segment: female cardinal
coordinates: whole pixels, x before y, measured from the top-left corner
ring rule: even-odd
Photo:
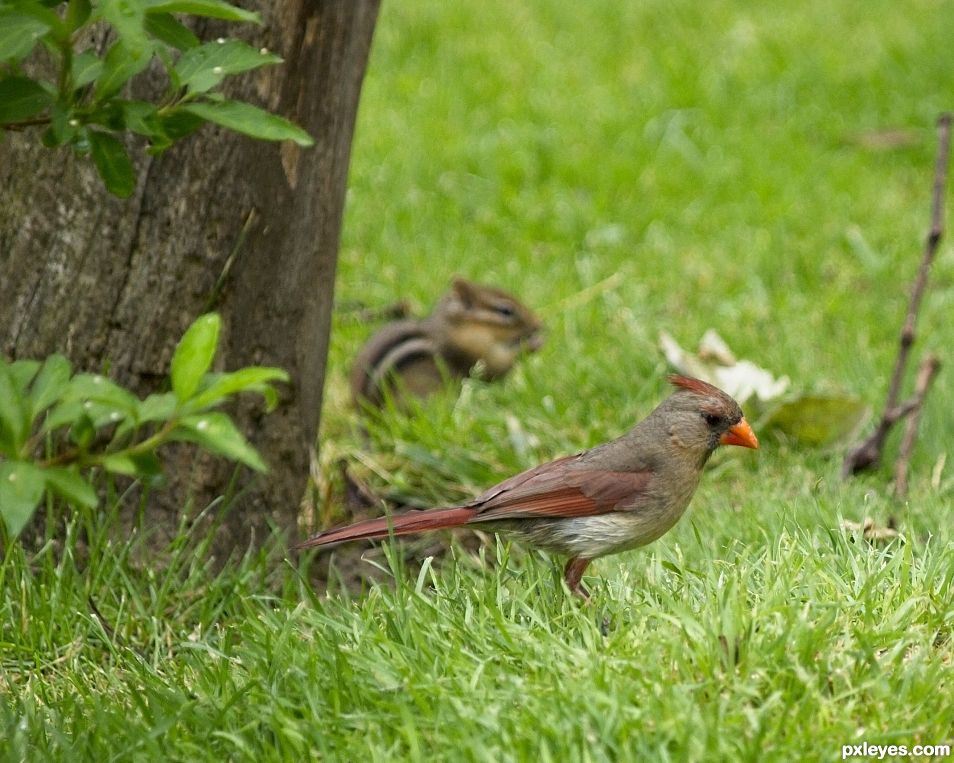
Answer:
[[[666,533],[681,518],[698,484],[707,459],[721,443],[758,449],[758,441],[737,403],[723,391],[703,381],[683,376],[669,377],[676,390],[649,415],[621,437],[578,454],[559,458],[507,479],[465,505],[410,512],[370,520],[316,534],[297,547],[302,548],[328,545],[358,539],[378,539],[466,525],[507,533],[528,544],[571,557],[565,566],[565,581],[571,592],[585,600],[589,595],[581,583],[582,574],[592,559],[646,545]]]

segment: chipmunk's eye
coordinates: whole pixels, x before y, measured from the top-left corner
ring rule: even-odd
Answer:
[[[721,424],[724,419],[719,415],[707,412],[704,412],[701,414],[707,425],[714,428]]]
[[[513,306],[507,303],[497,303],[493,308],[498,314],[506,318],[512,318],[516,314]]]

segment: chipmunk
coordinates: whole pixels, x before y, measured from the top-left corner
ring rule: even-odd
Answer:
[[[387,325],[371,337],[358,354],[350,378],[350,385],[355,402],[381,406],[387,388],[397,404],[403,395],[426,396],[441,388],[447,378],[459,379],[467,376],[476,368],[480,378],[490,381],[501,377],[509,371],[522,351],[536,351],[543,343],[542,324],[533,313],[513,296],[499,289],[473,283],[458,276],[427,318],[416,320],[402,320]]]

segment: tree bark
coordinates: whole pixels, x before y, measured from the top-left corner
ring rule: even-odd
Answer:
[[[269,525],[292,529],[307,482],[309,456],[317,431],[327,351],[337,254],[353,125],[380,0],[283,0],[260,5],[264,27],[242,29],[242,34],[286,58],[284,64],[259,70],[230,85],[229,96],[261,105],[298,123],[317,140],[314,148],[260,142],[209,125],[160,156],[150,157],[133,145],[139,183],[132,198],[123,202],[107,195],[89,161],[41,147],[36,133],[12,135],[0,144],[0,349],[9,358],[41,357],[63,351],[78,369],[101,370],[142,394],[154,391],[167,373],[175,343],[194,317],[213,308],[222,314],[224,331],[216,367],[229,370],[252,364],[284,367],[293,378],[278,409],[265,417],[259,401],[241,403],[234,412],[241,428],[270,464],[270,474],[256,480],[243,471],[234,483],[232,467],[182,448],[165,458],[172,488],[150,495],[151,519],[173,530],[189,494],[196,509],[237,486],[239,492],[216,545],[220,553],[261,537]],[[202,30],[204,40],[237,31],[213,21]]]

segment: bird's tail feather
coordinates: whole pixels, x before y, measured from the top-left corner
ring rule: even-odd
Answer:
[[[461,526],[474,516],[473,508],[451,507],[410,512],[368,520],[348,526],[321,532],[313,536],[295,547],[301,549],[334,544],[355,540],[374,540],[388,537],[392,532],[396,536],[401,536],[434,530]]]

